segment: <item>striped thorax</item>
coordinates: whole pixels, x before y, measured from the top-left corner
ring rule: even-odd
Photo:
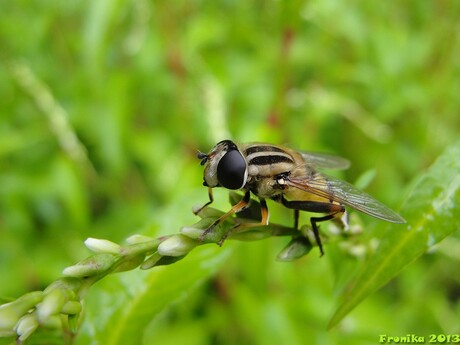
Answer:
[[[251,177],[272,177],[281,173],[291,171],[295,166],[295,157],[290,153],[288,151],[277,146],[262,144],[250,144],[242,148],[242,152],[248,163],[248,175]]]

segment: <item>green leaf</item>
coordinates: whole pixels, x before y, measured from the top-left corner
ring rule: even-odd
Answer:
[[[385,284],[394,277],[406,266],[418,258],[431,247],[449,235],[460,227],[460,140],[446,150],[428,170],[414,184],[413,189],[406,201],[401,213],[407,220],[406,228],[391,225],[382,236],[377,250],[354,279],[350,281],[341,296],[341,303],[330,320],[329,327],[333,327],[363,300]]]
[[[171,266],[154,268],[148,272],[137,270],[106,278],[92,289],[87,299],[88,308],[82,328],[77,338],[76,344],[85,344],[94,343],[110,345],[120,344],[141,344],[147,326],[161,311],[177,302],[180,298],[184,298],[210,276],[223,264],[229,253],[228,247],[221,248],[215,245],[198,248],[191,253],[187,257]]]

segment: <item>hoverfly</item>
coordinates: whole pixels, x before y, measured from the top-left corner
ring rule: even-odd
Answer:
[[[346,212],[345,205],[350,207],[373,217],[393,223],[406,223],[402,217],[386,206],[347,182],[320,173],[317,169],[347,169],[350,161],[339,157],[317,153],[296,151],[286,147],[264,143],[235,144],[232,140],[223,140],[216,144],[212,150],[207,154],[199,152],[197,156],[205,167],[203,185],[208,187],[209,202],[199,209],[196,213],[213,202],[212,187],[222,187],[232,190],[241,190],[245,193],[243,198],[228,211],[207,228],[203,234],[202,238],[216,226],[228,217],[247,208],[250,201],[251,193],[259,198],[261,207],[261,223],[245,223],[238,226],[255,226],[268,225],[269,215],[266,199],[271,199],[294,211],[294,228],[298,227],[299,211],[304,211],[325,214],[319,217],[310,217],[311,226],[321,254],[324,254],[318,227],[318,223],[333,219],[339,220]]]

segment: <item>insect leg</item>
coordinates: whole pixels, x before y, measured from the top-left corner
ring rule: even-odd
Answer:
[[[242,223],[238,224],[231,228],[228,232],[224,234],[218,243],[220,245],[222,245],[225,240],[231,233],[237,229],[239,230],[237,231],[243,231],[248,228],[255,227],[264,226],[268,225],[269,219],[269,213],[267,205],[265,199],[260,198],[261,216],[261,221],[258,223]]]
[[[299,217],[300,211],[298,209],[294,209],[294,229],[297,230],[298,230],[299,224]]]
[[[268,225],[269,219],[269,213],[266,201],[265,200],[265,199],[260,198],[261,214],[261,221],[259,225]]]
[[[314,217],[310,218],[310,220],[315,238],[316,241],[320,250],[321,256],[325,254],[324,253],[317,223],[325,221],[332,219],[339,213],[345,212],[345,206],[337,204],[320,202],[312,201],[290,201],[286,200],[283,196],[278,196],[275,200],[282,203],[285,207],[299,211],[299,210],[318,213],[327,213],[327,215],[323,217]],[[298,219],[294,222],[298,224]],[[296,216],[296,213],[293,214]]]
[[[329,220],[334,218],[336,214],[337,213],[333,213],[322,217],[311,217],[310,220],[315,238],[316,241],[320,250],[320,256],[324,256],[324,251],[322,245],[322,244],[319,233],[319,229],[317,223],[320,222]]]
[[[195,216],[196,215],[200,212],[206,207],[213,203],[214,200],[213,195],[212,188],[208,187],[208,193],[209,201],[206,203],[201,207],[197,210],[194,211]]]
[[[243,228],[252,227],[256,227],[268,225],[269,221],[269,213],[267,205],[266,200],[262,198],[259,198],[260,202],[261,214],[261,221],[257,223],[258,222],[250,222],[238,224],[237,227]]]
[[[250,197],[250,193],[251,192],[247,191],[244,196],[242,200],[233,206],[230,210],[215,221],[206,229],[200,237],[200,241],[203,241],[206,235],[210,232],[218,225],[227,218],[238,212],[243,210],[244,209],[249,205]]]

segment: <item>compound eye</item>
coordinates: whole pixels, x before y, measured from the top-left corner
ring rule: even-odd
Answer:
[[[247,165],[245,160],[241,153],[237,150],[230,150],[221,158],[218,164],[217,169],[217,177],[220,185],[228,189],[236,190],[242,188],[246,182],[246,173]]]

